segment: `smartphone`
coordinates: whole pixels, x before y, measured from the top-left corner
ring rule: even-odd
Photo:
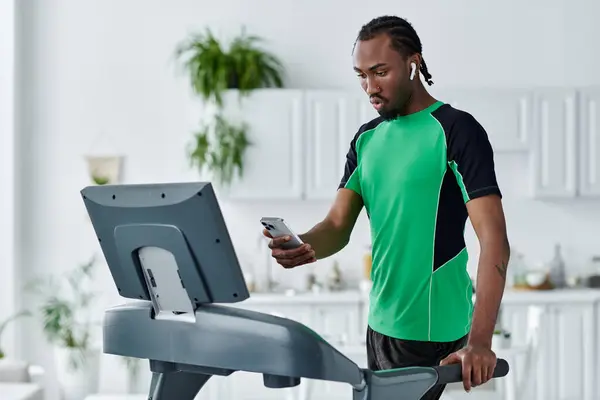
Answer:
[[[286,223],[283,218],[277,217],[263,217],[260,221],[264,228],[268,230],[272,237],[286,236],[290,236],[290,240],[282,245],[282,248],[287,249],[291,249],[299,247],[303,245],[303,241],[299,237]]]

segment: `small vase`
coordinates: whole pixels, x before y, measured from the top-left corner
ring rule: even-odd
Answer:
[[[119,184],[122,166],[122,158],[118,156],[86,156],[86,161],[88,165],[88,173],[92,182],[97,185],[114,184]]]

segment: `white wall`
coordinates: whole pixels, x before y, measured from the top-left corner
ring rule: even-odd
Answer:
[[[0,282],[0,322],[11,315],[16,309],[16,294],[14,282],[16,281],[14,227],[15,229],[15,160],[14,156],[15,136],[14,100],[15,78],[15,3],[11,0],[0,1],[0,187],[2,191],[0,198],[0,271],[2,275]],[[8,352],[14,348],[14,325],[10,325],[0,343],[0,347],[10,356]]]
[[[600,29],[592,18],[600,13],[600,7],[591,1],[575,0],[568,7],[564,1],[486,3],[478,1],[428,2],[382,1],[368,5],[343,1],[222,0],[217,8],[214,3],[187,0],[175,2],[158,1],[22,0],[17,9],[18,47],[18,145],[16,179],[19,185],[18,246],[19,269],[25,279],[41,273],[64,271],[87,259],[97,248],[78,193],[88,182],[83,156],[86,152],[103,150],[127,155],[126,182],[145,182],[195,180],[199,177],[188,168],[184,150],[202,110],[197,101],[190,99],[185,78],[177,74],[172,56],[175,45],[189,32],[209,25],[226,38],[236,34],[243,22],[252,33],[268,38],[267,46],[285,61],[288,71],[287,87],[306,88],[357,87],[349,54],[359,27],[377,14],[397,13],[412,20],[424,44],[424,55],[437,86],[559,86],[600,84],[600,61],[593,38],[600,37]],[[600,206],[592,202],[544,203],[527,200],[524,195],[527,189],[526,160],[517,155],[504,155],[498,158],[498,175],[503,189],[511,243],[535,260],[549,257],[555,240],[565,244],[576,267],[593,252],[600,252],[597,242]],[[264,204],[223,204],[224,212],[240,257],[255,256],[260,215],[282,214],[298,231],[308,229],[326,213],[329,203]],[[36,324],[22,322],[18,354],[52,368],[51,357]],[[360,273],[360,258],[369,239],[364,214],[350,244],[339,256],[345,272],[353,277]],[[318,265],[298,271],[278,271],[278,277],[290,284],[302,284],[301,276],[308,270],[328,271]],[[107,292],[106,304],[115,300],[114,288],[105,270],[97,286]],[[469,246],[473,253],[470,269],[473,274],[478,244],[469,230]],[[319,263],[328,266],[331,259]]]

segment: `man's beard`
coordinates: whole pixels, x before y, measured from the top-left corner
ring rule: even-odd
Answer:
[[[398,99],[394,102],[387,101],[386,104],[389,108],[385,106],[380,110],[377,111],[380,116],[383,120],[388,121],[393,120],[400,116],[405,114],[405,108],[409,103],[412,96],[411,94],[407,94],[404,98]]]
[[[392,120],[398,117],[400,113],[400,109],[394,108],[387,109],[383,109],[378,111],[378,113],[383,120],[388,121]]]

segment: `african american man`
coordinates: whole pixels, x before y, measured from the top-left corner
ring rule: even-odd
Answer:
[[[420,39],[410,23],[400,17],[384,16],[369,21],[359,32],[353,53],[355,73],[379,116],[361,126],[350,144],[344,171],[335,201],[324,219],[299,237],[306,243],[295,250],[285,250],[279,247],[286,238],[272,238],[269,244],[273,256],[281,266],[291,268],[331,256],[346,246],[359,214],[364,206],[371,226],[373,263],[371,275],[372,283],[366,340],[369,369],[378,370],[412,366],[427,366],[462,363],[464,390],[483,384],[492,378],[497,359],[491,348],[492,337],[504,289],[509,250],[500,190],[496,178],[493,151],[485,130],[472,115],[433,98],[424,87],[422,79],[431,86],[431,75],[423,58]],[[481,247],[476,284],[476,303],[472,302],[472,283],[467,271],[467,250],[463,232],[469,217]],[[422,399],[439,399],[445,388],[440,385],[431,389]]]

